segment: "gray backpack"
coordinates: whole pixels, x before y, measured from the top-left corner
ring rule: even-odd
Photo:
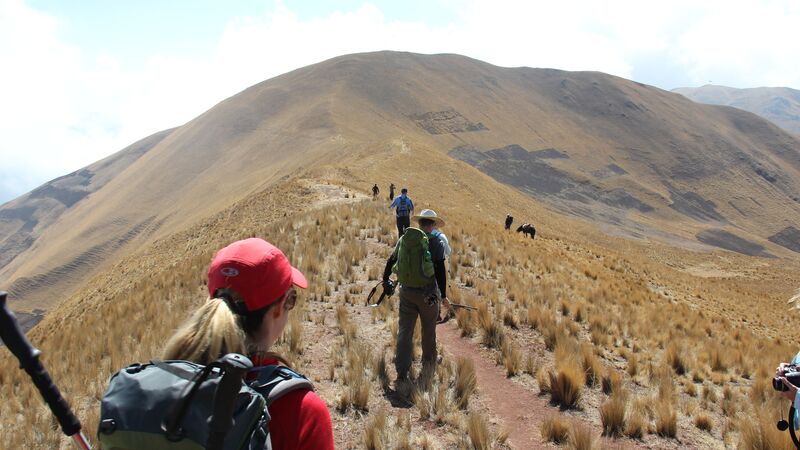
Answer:
[[[221,368],[214,365],[205,366],[186,361],[164,361],[154,360],[147,364],[133,364],[113,375],[102,401],[98,437],[104,450],[204,450],[210,433],[209,422],[214,406],[214,396],[222,378]],[[233,426],[225,436],[223,449],[228,450],[271,450],[268,425],[270,418],[268,407],[273,401],[294,390],[314,390],[310,381],[286,367],[273,365],[253,369],[257,374],[255,380],[241,383],[233,410]]]

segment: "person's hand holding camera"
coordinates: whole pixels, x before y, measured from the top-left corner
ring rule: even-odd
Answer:
[[[798,391],[798,387],[794,385],[785,377],[781,376],[781,377],[777,378],[782,382],[786,389],[781,391],[781,395],[791,401],[794,401],[796,397]]]

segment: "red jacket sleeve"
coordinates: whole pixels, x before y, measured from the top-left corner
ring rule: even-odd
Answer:
[[[312,391],[298,390],[287,394],[272,403],[269,409],[271,419],[269,425],[272,447],[276,450],[288,449],[309,450],[334,450],[334,443],[331,417],[326,405],[318,395]]]

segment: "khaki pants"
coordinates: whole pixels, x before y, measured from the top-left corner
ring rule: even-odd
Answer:
[[[435,285],[425,288],[407,288],[401,286],[399,296],[399,322],[395,360],[395,366],[399,378],[406,378],[412,362],[412,339],[418,315],[421,322],[422,360],[424,365],[435,362],[437,357],[436,344],[436,323],[439,313],[439,306],[438,293]],[[428,298],[435,297],[435,301],[429,303]]]

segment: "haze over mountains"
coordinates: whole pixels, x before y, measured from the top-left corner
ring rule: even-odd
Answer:
[[[730,106],[754,113],[771,121],[791,133],[800,135],[800,91],[784,87],[765,87],[741,89],[722,86],[707,85],[697,88],[679,88],[671,90],[700,103]]]
[[[771,123],[738,109],[697,104],[677,94],[597,72],[567,72],[549,69],[502,68],[461,56],[381,52],[343,56],[291,72],[243,90],[180,128],[157,133],[96,164],[46,184],[0,208],[0,285],[10,291],[18,309],[47,308],[119,257],[184,228],[289,177],[345,170],[354,183],[372,183],[355,168],[371,167],[398,183],[414,185],[416,172],[442,174],[439,193],[443,205],[468,201],[505,183],[547,205],[552,214],[568,214],[596,224],[606,232],[638,238],[651,238],[690,248],[719,247],[751,255],[792,257],[800,248],[800,232],[792,226],[800,219],[800,141]],[[497,215],[496,204],[475,206]]]

